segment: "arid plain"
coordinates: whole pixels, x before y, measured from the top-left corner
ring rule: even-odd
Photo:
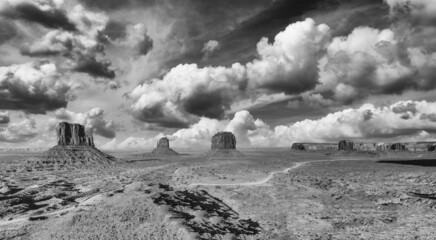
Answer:
[[[136,153],[111,153],[121,161],[112,165],[80,165],[37,169],[26,164],[22,161],[35,153],[2,152],[0,174],[0,239],[433,239],[436,232],[434,226],[436,222],[436,161],[433,153],[378,153],[325,151],[321,152],[296,152],[286,148],[271,149],[240,149],[246,156],[235,158],[207,158],[202,155],[208,149],[189,150],[175,149],[187,155],[169,158],[144,158]]]

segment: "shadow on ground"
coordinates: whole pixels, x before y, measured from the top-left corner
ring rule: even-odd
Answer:
[[[409,165],[427,167],[436,167],[436,159],[423,159],[419,160],[382,160],[377,162],[380,163],[389,163],[394,164]]]

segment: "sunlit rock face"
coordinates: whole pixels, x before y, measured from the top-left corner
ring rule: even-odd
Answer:
[[[58,145],[84,146],[82,145],[94,147],[94,143],[93,139],[92,134],[87,134],[83,125],[77,124],[71,124],[66,122],[62,122],[57,125],[56,129],[58,140]]]
[[[339,144],[338,149],[341,150],[346,151],[350,151],[354,150],[354,145],[352,141],[344,140],[340,141]]]
[[[233,133],[229,132],[217,132],[212,138],[211,149],[236,149],[236,139]]]

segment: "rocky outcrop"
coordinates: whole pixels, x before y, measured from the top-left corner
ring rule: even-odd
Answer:
[[[169,148],[169,139],[165,137],[161,138],[157,143],[157,147],[160,148],[158,147],[163,148]]]
[[[306,149],[303,143],[296,143],[292,144],[292,145],[291,149],[297,151],[305,151]]]
[[[338,144],[336,143],[294,143],[291,148],[294,151],[334,151],[338,149]]]
[[[394,143],[390,145],[390,150],[393,151],[404,151],[406,150],[405,145],[406,144],[400,143]]]
[[[179,156],[180,154],[169,147],[169,139],[165,137],[162,138],[157,141],[157,146],[152,152],[143,154],[137,155],[137,157],[152,158],[165,158]]]
[[[211,149],[236,149],[236,139],[233,133],[229,132],[217,132],[212,138]]]
[[[57,124],[56,130],[58,138],[57,145],[38,156],[29,159],[26,163],[33,165],[74,165],[113,164],[118,160],[114,157],[102,152],[95,147],[93,139],[92,133],[87,134],[83,125],[77,124],[72,124],[65,122]]]
[[[62,122],[57,125],[56,129],[58,140],[58,145],[82,146],[85,145],[93,147],[94,147],[94,144],[92,134],[86,134],[84,126],[79,124],[71,124],[66,122]]]
[[[206,153],[205,156],[207,158],[230,158],[243,157],[244,155],[236,149],[236,138],[233,133],[229,132],[218,132],[212,137],[211,142],[211,150]]]
[[[353,142],[348,140],[343,140],[339,142],[338,146],[338,150],[349,151],[355,150],[354,149]]]

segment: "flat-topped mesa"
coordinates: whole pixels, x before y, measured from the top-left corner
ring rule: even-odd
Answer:
[[[236,149],[236,139],[233,133],[229,132],[218,132],[212,137],[211,148],[212,149]]]
[[[230,132],[218,132],[212,137],[211,142],[211,150],[209,150],[206,154],[205,152],[205,157],[210,159],[213,158],[213,159],[220,158],[225,158],[223,159],[232,158],[243,157],[244,155],[236,149],[236,138],[234,134]]]
[[[355,150],[354,149],[354,143],[351,141],[347,140],[343,140],[339,142],[338,146],[338,150],[349,151]]]
[[[89,146],[94,147],[94,143],[93,139],[92,134],[87,134],[83,125],[77,124],[71,124],[66,122],[62,122],[57,125],[56,129],[58,140],[58,145],[87,146]]]
[[[169,139],[166,137],[164,137],[160,139],[157,143],[157,147],[160,148],[169,148]]]

